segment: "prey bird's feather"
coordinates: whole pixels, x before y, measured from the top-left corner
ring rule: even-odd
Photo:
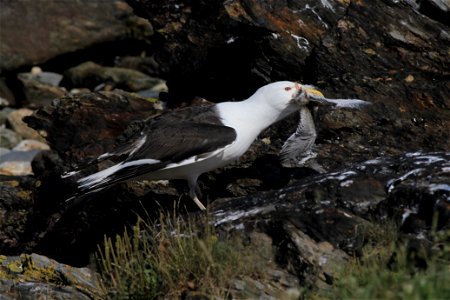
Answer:
[[[299,123],[295,131],[284,143],[280,152],[280,158],[283,165],[289,165],[302,166],[310,159],[315,157],[316,155],[312,150],[317,135],[316,132],[313,117],[308,107],[309,106],[329,106],[333,108],[360,108],[371,103],[358,99],[332,99],[326,98],[320,93],[309,93],[307,96],[309,100],[309,105],[301,106]]]
[[[285,142],[282,147],[280,154],[281,161],[284,162],[295,160],[301,161],[302,157],[308,157],[314,144],[317,135],[316,132],[315,127],[311,113],[309,109],[306,106],[301,108],[299,113],[300,117],[298,126],[296,130]]]
[[[331,106],[335,108],[360,108],[366,105],[367,105],[371,103],[360,99],[331,99],[316,95],[308,95],[309,98],[311,102],[320,105]]]

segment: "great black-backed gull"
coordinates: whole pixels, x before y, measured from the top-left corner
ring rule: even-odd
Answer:
[[[298,129],[284,145],[282,152],[284,158],[293,156],[300,151],[309,151],[315,139],[314,124],[307,105],[310,104],[354,107],[366,102],[359,100],[335,100],[327,99],[312,86],[286,81],[281,81],[262,86],[248,99],[238,102],[224,102],[208,106],[193,106],[172,111],[161,115],[148,122],[143,130],[136,136],[119,147],[113,152],[104,154],[98,157],[97,162],[114,157],[125,157],[122,161],[106,169],[77,180],[78,190],[76,197],[95,192],[120,182],[138,179],[156,180],[169,179],[186,179],[189,186],[189,195],[203,211],[205,207],[199,200],[196,193],[198,177],[203,173],[222,167],[237,160],[246,151],[261,132],[274,123],[300,110],[301,119]],[[73,172],[64,176],[70,176]]]

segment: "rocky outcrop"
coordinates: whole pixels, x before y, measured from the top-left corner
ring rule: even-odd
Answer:
[[[56,101],[52,105],[39,110],[36,115],[25,119],[28,125],[39,130],[46,132],[48,141],[53,149],[68,163],[75,165],[91,159],[111,150],[117,137],[135,120],[142,120],[160,113],[153,99],[148,100],[125,92],[117,92],[109,92],[69,94]]]
[[[118,70],[87,63],[89,72],[75,77],[65,72],[67,84],[81,88],[54,100],[62,90],[48,89],[51,84],[39,82],[30,74],[20,75],[29,106],[42,107],[24,122],[45,136],[51,150],[31,149],[22,157],[13,149],[22,137],[11,137],[0,159],[28,160],[34,158],[29,176],[0,176],[0,253],[13,256],[0,257],[0,292],[12,298],[27,295],[39,297],[44,289],[53,297],[99,297],[94,286],[85,288],[67,272],[67,267],[37,255],[14,256],[23,253],[39,253],[75,266],[85,266],[105,235],[113,236],[135,222],[137,214],[157,220],[162,210],[197,213],[197,208],[185,194],[187,185],[174,181],[122,183],[69,206],[65,201],[71,194],[71,182],[61,177],[63,173],[84,166],[97,156],[109,151],[141,127],[144,119],[160,114],[164,106],[154,99],[155,91],[144,91],[143,97],[121,91],[91,92],[84,87],[100,90],[118,87],[139,91],[151,85],[138,85],[143,74],[123,71],[125,67],[168,79],[169,93],[160,96],[170,106],[191,105],[193,96],[202,96],[211,101],[243,99],[264,83],[286,79],[315,84],[330,98],[362,98],[373,104],[362,110],[318,108],[313,111],[318,133],[316,143],[317,161],[325,171],[322,175],[310,168],[287,167],[280,164],[278,154],[283,143],[295,129],[298,119],[294,116],[265,130],[238,163],[201,176],[199,180],[210,219],[222,237],[241,233],[249,243],[268,249],[268,258],[273,264],[266,279],[232,279],[232,287],[235,298],[277,294],[269,291],[303,287],[327,287],[334,281],[337,268],[354,256],[360,256],[368,238],[367,227],[393,219],[399,226],[399,235],[433,248],[433,231],[449,230],[450,168],[449,59],[447,51],[450,44],[446,7],[439,1],[363,1],[277,1],[232,0],[228,1],[128,0],[137,14],[148,18],[156,30],[151,55],[131,56],[117,60]],[[2,37],[12,33],[1,30],[0,70],[10,70],[99,42],[128,35],[129,8],[119,1],[114,3],[64,4],[64,13],[57,10],[61,3],[51,3],[44,9],[55,17],[45,22],[39,18],[41,8],[25,12],[31,19],[45,24],[33,28],[45,49],[29,47],[29,42],[16,35],[14,50]],[[14,8],[31,8],[36,4],[11,3],[1,9],[0,16],[11,27]],[[46,267],[40,267],[39,277],[26,277],[25,266],[48,265],[57,272],[49,274]],[[2,122],[19,133],[7,107],[0,116]],[[1,87],[1,98],[15,101],[8,91]],[[75,27],[68,23],[67,11],[74,11]],[[18,56],[4,58],[5,49],[18,52]],[[94,25],[90,22],[98,12],[102,15]],[[129,85],[130,74],[139,78]],[[9,128],[1,134],[12,136]],[[15,113],[20,124],[23,116]],[[91,28],[88,38],[83,31]],[[29,27],[25,23],[14,29]],[[96,165],[86,171],[98,170]]]
[[[10,70],[14,70],[20,67],[43,63],[58,55],[76,51],[100,43],[133,36],[137,32],[143,36],[151,34],[151,28],[148,23],[133,15],[129,6],[124,1],[113,1],[73,2],[44,0],[37,2],[3,2],[0,14],[1,25],[0,38],[0,73]]]
[[[333,136],[319,134],[318,142],[324,144],[325,158],[334,152],[336,143],[342,145],[347,154],[337,157],[338,162],[354,152],[374,151],[394,155],[402,152],[421,149],[429,151],[449,149],[450,89],[448,82],[450,60],[447,51],[450,44],[447,24],[439,22],[438,14],[422,14],[422,9],[411,5],[412,1],[390,1],[386,0],[368,1],[262,1],[244,0],[222,1],[178,1],[128,0],[137,14],[148,18],[155,29],[154,58],[163,68],[164,78],[168,79],[171,101],[177,101],[190,95],[201,96],[213,101],[244,98],[249,95],[258,87],[268,82],[289,79],[317,85],[327,97],[344,98],[352,97],[367,100],[373,103],[370,116],[365,116],[359,124],[363,149],[354,148],[354,139],[347,134],[346,129],[352,118],[362,119],[351,112],[327,112],[322,114],[319,126],[333,129]],[[361,159],[369,157],[363,153]]]
[[[40,255],[35,254],[25,255],[8,257],[0,254],[0,292],[3,299],[78,299],[82,300],[95,298],[99,299],[105,294],[101,292],[97,274],[87,268],[74,268],[57,262]]]

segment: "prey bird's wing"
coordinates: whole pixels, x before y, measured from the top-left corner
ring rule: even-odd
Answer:
[[[331,106],[335,108],[360,108],[369,104],[370,104],[370,102],[358,99],[332,99],[326,98],[322,96],[312,94],[307,96],[312,104],[313,104],[325,106]]]
[[[282,163],[290,161],[298,161],[301,163],[302,158],[308,158],[317,136],[314,123],[313,118],[309,109],[305,106],[300,109],[300,118],[298,126],[296,130],[286,141],[282,147],[280,154],[280,156]]]
[[[358,99],[329,99],[320,94],[309,93],[307,96],[309,101],[308,105],[303,106],[300,110],[300,120],[296,131],[285,142],[280,153],[281,163],[286,166],[303,166],[307,165],[320,172],[324,172],[323,168],[312,160],[316,155],[312,150],[317,135],[315,130],[314,121],[309,108],[317,106],[328,106],[334,109],[341,108],[356,108],[358,109],[371,103],[369,102]]]

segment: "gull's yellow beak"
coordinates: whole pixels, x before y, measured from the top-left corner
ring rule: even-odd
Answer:
[[[324,97],[324,95],[319,91],[315,89],[311,88],[306,88],[303,90],[305,90],[307,94],[321,97]]]

